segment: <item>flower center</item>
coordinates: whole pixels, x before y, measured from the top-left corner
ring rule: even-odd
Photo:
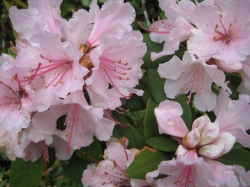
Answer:
[[[185,165],[182,171],[179,176],[178,176],[176,181],[173,183],[177,186],[175,187],[188,187],[192,184],[194,187],[196,186],[195,184],[194,173],[195,167],[192,163],[192,165]],[[191,160],[195,160],[197,157],[196,151],[192,150],[187,153],[186,157]]]
[[[68,139],[68,145],[67,149],[68,153],[70,150],[70,146],[73,133],[75,136],[73,137],[77,137],[81,139],[83,138],[83,133],[81,132],[87,132],[86,125],[84,120],[81,120],[81,106],[77,104],[71,104],[70,108],[65,121],[64,125],[66,125],[66,130],[65,135]]]
[[[18,90],[16,91],[10,86],[1,81],[0,80],[0,85],[2,85],[3,86],[1,98],[1,105],[9,106],[11,105],[15,105],[19,106],[18,109],[20,110],[22,106],[22,102],[21,99],[24,98],[28,98],[28,94],[25,90],[21,85],[19,80],[17,74],[13,77],[13,81],[14,80],[18,82]]]
[[[150,29],[148,29],[142,26],[141,22],[138,22],[138,25],[144,30],[158,34],[168,34],[173,30],[171,29],[175,28],[174,24],[168,22],[164,20],[161,20],[158,16],[158,21],[155,22],[154,19],[152,20],[153,24],[151,25]]]
[[[213,41],[215,42],[219,41],[223,41],[224,43],[229,44],[232,38],[233,31],[231,29],[232,25],[231,23],[229,28],[228,31],[226,30],[224,25],[221,20],[222,17],[221,14],[219,19],[223,29],[224,33],[220,32],[218,29],[218,23],[215,27],[215,32],[219,35],[214,36]]]
[[[190,90],[189,91],[189,95],[187,96],[188,98],[187,104],[189,104],[191,99],[191,96],[194,91],[196,91],[197,94],[201,94],[202,88],[202,66],[199,64],[197,64],[194,68],[190,75],[183,86],[182,85],[181,90],[186,91]]]
[[[21,82],[28,81],[31,83],[31,81],[38,77],[40,77],[49,73],[51,73],[53,78],[52,79],[44,88],[48,88],[52,83],[55,88],[59,83],[61,84],[64,82],[62,81],[67,71],[71,69],[72,67],[73,61],[71,61],[64,59],[51,59],[44,57],[41,55],[39,56],[42,58],[48,60],[50,64],[46,65],[41,65],[43,64],[39,62],[37,68],[33,69],[33,68],[30,70],[35,71],[34,74],[32,74],[28,80],[24,80]]]
[[[114,61],[102,56],[100,58],[100,65],[103,69],[109,79],[111,84],[117,91],[117,92],[125,98],[130,98],[131,95],[126,96],[119,90],[116,84],[118,82],[116,82],[117,80],[122,81],[127,81],[131,79],[126,76],[128,72],[132,69],[131,67],[127,67],[128,63],[129,62],[124,63],[120,61]]]

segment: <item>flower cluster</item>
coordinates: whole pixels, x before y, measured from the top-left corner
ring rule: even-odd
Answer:
[[[15,44],[11,42],[12,55],[2,54],[0,58],[0,147],[5,149],[9,159],[21,158],[35,162],[42,156],[46,163],[49,159],[49,147],[54,148],[56,157],[61,160],[69,160],[73,154],[85,161],[81,182],[86,187],[201,187],[250,187],[250,166],[237,160],[230,165],[222,158],[234,150],[241,150],[239,154],[250,155],[250,117],[250,0],[205,0],[201,2],[188,0],[159,0],[160,7],[165,13],[167,19],[159,19],[153,22],[149,29],[143,28],[141,21],[138,26],[150,32],[150,39],[156,43],[163,43],[163,50],[157,53],[153,51],[151,55],[152,61],[160,60],[156,70],[142,63],[147,50],[141,32],[133,30],[132,24],[135,20],[135,10],[130,4],[120,0],[107,0],[100,9],[96,0],[91,1],[89,10],[80,9],[73,13],[72,19],[67,20],[61,17],[60,8],[61,0],[28,0],[28,9],[9,8],[9,16],[17,36]],[[120,113],[122,104],[127,103],[132,109],[131,113]],[[236,86],[227,80],[230,75],[243,80]],[[101,159],[92,158],[85,150],[97,152],[101,150],[95,156]],[[161,62],[161,57],[176,54],[168,61]],[[181,56],[176,53],[181,46],[186,49]],[[158,88],[157,84],[162,86],[165,80],[164,88]],[[131,123],[124,127],[123,122]],[[184,102],[180,99],[185,94]],[[233,158],[227,157],[230,163]],[[130,170],[137,168],[139,172]],[[145,70],[140,69],[142,64]]]
[[[250,25],[248,18],[250,14],[248,10],[250,7],[250,2],[246,0],[235,1],[231,0],[227,1],[217,0],[214,1],[206,0],[201,3],[194,3],[190,1],[182,0],[178,2],[170,0],[159,0],[160,6],[168,19],[158,20],[151,25],[151,32],[150,36],[152,40],[159,43],[164,42],[163,52],[157,53],[152,52],[151,57],[153,60],[166,55],[174,54],[179,48],[180,43],[187,40],[187,50],[181,61],[176,55],[168,62],[160,65],[158,71],[161,77],[166,78],[165,87],[165,92],[168,98],[175,98],[177,95],[189,93],[188,100],[190,104],[192,93],[196,93],[194,97],[194,106],[201,111],[209,111],[213,110],[216,104],[216,96],[211,90],[212,83],[231,93],[225,82],[225,76],[223,72],[235,73],[242,72],[242,82],[239,88],[239,92],[243,94],[249,94],[250,90],[249,81],[249,61],[248,57],[250,54],[250,37],[249,33]]]
[[[68,21],[62,18],[60,14],[60,7],[61,1],[53,0],[30,0],[28,9],[18,9],[12,6],[8,12],[14,29],[19,34],[15,44],[12,43],[11,49],[15,54],[15,58],[5,54],[0,57],[1,63],[0,85],[1,95],[0,115],[1,141],[6,147],[9,158],[13,159],[17,157],[33,161],[37,160],[42,155],[48,161],[48,146],[55,147],[56,155],[59,159],[69,159],[74,150],[91,145],[94,135],[101,141],[107,141],[111,136],[115,123],[109,111],[121,106],[121,98],[129,99],[132,94],[142,95],[143,91],[134,89],[142,75],[140,67],[143,62],[142,58],[146,51],[146,45],[142,41],[142,34],[138,31],[133,31],[131,25],[135,18],[135,10],[129,3],[125,3],[121,0],[109,0],[100,9],[96,1],[92,1],[89,11],[81,9],[73,13],[73,17]],[[57,121],[61,116],[65,116],[64,129],[57,127]]]
[[[250,127],[250,121],[249,117],[250,109],[249,64],[250,46],[250,27],[249,16],[250,1],[246,0],[235,1],[231,0],[227,1],[217,0],[212,1],[206,0],[201,3],[182,0],[178,2],[170,0],[165,1],[159,0],[160,6],[165,13],[167,19],[157,21],[152,24],[150,30],[150,36],[153,41],[160,43],[165,42],[163,51],[159,53],[151,53],[152,61],[163,56],[173,54],[178,50],[182,42],[187,40],[187,48],[181,60],[176,56],[167,62],[159,65],[158,72],[161,77],[166,79],[164,87],[165,95],[172,100],[181,94],[188,94],[187,105],[193,101],[193,105],[200,111],[206,112],[213,112],[217,118],[212,123],[207,115],[194,119],[190,132],[187,126],[180,116],[184,113],[181,106],[178,102],[168,100],[161,102],[154,111],[158,124],[160,134],[166,134],[170,135],[177,141],[179,145],[175,153],[176,158],[168,161],[163,161],[159,164],[158,169],[146,175],[147,180],[150,182],[161,173],[169,176],[156,181],[157,186],[223,186],[227,187],[246,186],[250,186],[249,177],[242,167],[236,165],[232,166],[224,165],[216,160],[231,150],[236,141],[243,146],[249,148],[250,137],[246,132]],[[229,96],[231,92],[225,81],[225,73],[240,73],[242,81],[237,91],[242,94],[237,101],[231,100]],[[211,89],[212,84],[216,85],[217,91],[221,92],[218,97]],[[194,97],[192,99],[192,93],[196,93]]]

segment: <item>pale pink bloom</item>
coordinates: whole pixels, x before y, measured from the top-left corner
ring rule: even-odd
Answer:
[[[158,179],[156,183],[157,187],[172,187],[193,186],[197,186],[211,187],[215,185],[213,172],[211,167],[206,163],[202,157],[198,157],[197,152],[196,154],[195,150],[190,150],[187,154],[178,156],[177,156],[176,160],[175,158],[169,161],[162,161],[159,165],[157,170],[146,174],[146,179],[150,182],[161,173],[170,176],[160,179]]]
[[[94,15],[83,9],[79,9],[78,11],[74,12],[72,18],[68,20],[70,21],[64,20],[62,22],[62,32],[63,38],[70,41],[74,43],[78,46],[79,50],[80,49],[85,47],[83,45],[87,43],[87,40],[93,28],[94,16]]]
[[[230,72],[228,73],[237,72],[241,70],[243,65],[242,64],[241,62],[233,62],[230,64],[228,64],[221,60],[215,60],[214,58],[215,63],[217,64],[219,68],[225,72]]]
[[[242,81],[239,87],[238,88],[239,93],[243,94],[247,94],[250,95],[250,57],[248,56],[246,60],[243,62],[242,63],[242,68],[240,72],[241,72]]]
[[[42,34],[38,34],[32,37],[31,39],[33,46],[27,46],[19,51],[16,60],[16,65],[22,67],[27,67],[31,69],[31,72],[26,79],[23,80],[23,82],[27,82],[32,85],[32,89],[36,90],[36,95],[38,95],[36,105],[38,111],[42,111],[47,109],[51,103],[53,99],[58,97],[65,98],[70,92],[74,92],[78,90],[82,90],[84,83],[83,77],[88,73],[88,70],[79,64],[79,59],[81,58],[82,54],[77,48],[74,44],[68,41],[62,42],[60,40],[60,36],[48,33],[44,33]]]
[[[0,126],[4,128],[6,131],[13,132],[17,132],[21,131],[22,128],[26,128],[29,126],[31,118],[32,111],[32,107],[35,97],[34,92],[31,88],[26,85],[21,83],[19,80],[20,76],[18,76],[23,74],[20,70],[20,75],[14,74],[13,73],[11,79],[7,77],[9,77],[13,68],[17,70],[18,69],[14,67],[10,69],[9,69],[8,73],[10,73],[6,77],[0,75],[0,114],[1,112],[0,119]]]
[[[223,120],[217,120],[220,117],[217,117],[216,121],[213,124],[207,116],[203,116],[198,118],[193,122],[192,129],[189,133],[183,121],[180,117],[182,110],[180,104],[174,101],[165,100],[155,109],[155,113],[159,127],[159,132],[171,135],[178,141],[179,145],[175,153],[177,158],[170,161],[162,161],[157,170],[147,174],[146,177],[149,182],[160,173],[165,174],[170,176],[157,181],[158,186],[172,186],[177,185],[177,187],[186,186],[191,183],[194,186],[221,186],[229,184],[235,187],[240,185],[232,167],[221,164],[212,160],[218,158],[227,153],[231,150],[237,137],[227,129],[223,128]],[[227,116],[231,116],[236,118],[234,114],[227,113]],[[225,106],[222,101],[219,106]],[[236,106],[237,110],[239,107]]]
[[[82,147],[88,146],[93,140],[93,136],[95,136],[101,141],[107,141],[112,135],[113,129],[115,124],[114,121],[108,119],[104,117],[104,112],[103,108],[97,108],[89,105],[86,100],[84,96],[82,91],[78,91],[75,93],[70,94],[66,100],[64,100],[64,104],[67,104],[68,109],[67,112],[67,116],[65,122],[66,128],[65,135],[67,139],[70,149],[70,146],[76,149],[80,149]]]
[[[20,133],[19,140],[19,144],[15,146],[14,150],[17,157],[22,158],[25,160],[30,160],[33,162],[40,158],[43,154],[43,159],[48,162],[49,159],[48,146],[51,146],[55,148],[56,153],[56,157],[62,160],[68,160],[71,156],[72,155],[74,150],[72,148],[71,150],[67,150],[68,144],[63,132],[60,131],[55,129],[53,131],[53,135],[44,134],[40,132],[39,133],[39,128],[33,126],[33,121],[32,121],[31,125],[26,129]]]
[[[236,187],[240,186],[240,181],[238,173],[237,173],[235,168],[241,167],[243,166],[231,166],[225,165],[217,161],[209,159],[205,159],[205,160],[212,168],[215,178],[216,182],[217,182],[219,187]],[[244,171],[242,171],[240,176],[243,176],[248,174]]]
[[[163,56],[167,55],[174,54],[176,50],[178,50],[181,42],[186,40],[188,39],[190,34],[190,30],[194,28],[190,23],[189,23],[192,12],[195,7],[195,5],[193,2],[185,0],[180,1],[179,0],[178,5],[175,0],[161,0],[159,1],[161,9],[165,12],[167,19],[168,20],[159,20],[153,23],[151,26],[149,31],[151,32],[150,37],[154,42],[160,43],[165,42],[164,45],[163,51],[159,53],[152,52],[151,55],[152,60],[154,60]]]
[[[37,113],[33,116],[32,121],[36,130],[40,133],[48,135],[54,135],[56,131],[57,121],[60,116],[66,115],[66,118],[64,124],[66,128],[61,134],[63,133],[63,139],[67,142],[67,146],[65,147],[65,151],[71,151],[76,149],[80,149],[81,147],[85,147],[89,145],[93,142],[93,136],[95,136],[101,141],[107,141],[111,137],[113,129],[115,124],[114,121],[108,119],[104,117],[104,113],[103,108],[96,108],[88,104],[81,89],[75,93],[71,93],[68,97],[63,100],[60,100],[52,106],[50,106],[50,109],[43,112]]]
[[[5,131],[1,126],[0,128],[0,153],[3,150],[7,151],[6,152],[7,157],[11,160],[15,160],[16,156],[14,150],[14,148],[18,143],[19,136],[18,133],[11,133],[7,131]]]
[[[135,20],[135,11],[133,7],[128,3],[124,3],[124,1],[122,0],[109,0],[103,4],[102,8],[100,9],[98,5],[96,0],[93,0],[90,6],[90,13],[94,14],[94,19],[93,28],[89,37],[87,41],[87,45],[93,47],[99,45],[100,45],[100,37],[103,35],[113,35],[113,36],[121,34],[125,31],[132,31],[131,23]]]
[[[90,77],[86,79],[86,88],[90,96],[91,102],[93,104],[98,104],[108,102],[102,107],[107,108],[105,107],[114,109],[120,105],[119,97],[129,98],[133,92],[141,96],[142,92],[133,88],[138,84],[138,80],[142,77],[142,72],[140,67],[143,62],[141,58],[143,57],[146,51],[145,43],[141,42],[143,38],[141,33],[136,31],[132,32],[126,32],[119,38],[104,36],[100,39],[100,45],[91,51],[86,58],[88,58],[92,64],[92,73]],[[100,95],[98,103],[94,100],[97,98],[92,96],[93,91],[94,91],[96,95]],[[103,102],[99,100],[103,97],[105,97]],[[111,84],[112,88],[109,88]]]
[[[22,158],[25,160],[30,160],[33,162],[37,160],[41,157],[42,154],[44,154],[43,156],[45,160],[48,160],[48,152],[47,145],[51,144],[53,140],[51,136],[38,133],[32,125],[31,125],[19,134],[19,143],[15,148],[15,153],[18,158]]]
[[[83,175],[82,182],[84,186],[89,187],[87,186],[96,187],[102,186],[105,187],[115,187],[120,185],[131,186],[131,179],[126,176],[126,168],[131,164],[135,157],[140,151],[136,149],[129,149],[131,150],[126,149],[128,142],[127,138],[123,138],[118,141],[116,140],[107,143],[107,147],[104,153],[104,160],[98,163],[99,164],[94,164],[88,165],[88,169],[84,170]],[[146,186],[150,184],[145,181],[135,181],[132,183],[142,185],[146,184]]]
[[[194,103],[195,107],[201,111],[211,111],[215,107],[216,103],[216,94],[212,93],[211,86],[213,82],[218,86],[230,91],[225,82],[225,75],[221,70],[217,69],[217,65],[209,65],[205,60],[197,59],[192,55],[185,51],[182,61],[176,56],[175,56],[169,61],[163,64],[160,64],[158,70],[160,76],[167,79],[164,86],[164,90],[168,98],[172,99],[181,94],[185,94],[189,93],[187,103],[190,103],[192,93],[196,93],[194,97]]]
[[[17,7],[11,7],[9,11],[10,12],[9,16],[13,26],[16,32],[18,32],[21,36],[21,38],[29,40],[33,35],[46,31],[52,33],[61,35],[60,26],[61,17],[60,14],[60,5],[62,1],[63,0],[42,0],[44,1],[36,0],[29,0],[28,3],[28,9],[17,9]]]
[[[156,117],[158,123],[159,133],[161,134],[163,133],[170,134],[177,137],[183,137],[189,132],[185,124],[180,116],[183,114],[183,110],[179,103],[171,101],[166,100],[166,101],[160,103],[158,107],[156,109],[155,107],[154,113]],[[174,119],[173,117],[174,115]]]
[[[237,142],[241,144],[246,147],[250,147],[250,136],[245,132],[250,129],[250,120],[249,116],[250,110],[250,96],[248,95],[239,95],[239,99],[237,100],[231,100],[229,96],[229,93],[225,91],[221,91],[221,92],[218,97],[218,101],[216,106],[214,110],[213,110],[215,114],[217,117],[214,123],[218,123],[220,128],[220,132],[225,132],[229,133],[235,137]]]
[[[206,56],[208,56],[223,61],[227,64],[238,63],[236,62],[244,61],[250,53],[250,37],[248,33],[250,32],[250,23],[248,17],[250,16],[249,12],[250,6],[250,2],[246,0],[242,0],[236,1],[232,0],[226,1],[217,0],[214,5],[204,5],[196,6],[193,12],[192,16],[192,20],[195,25],[197,29],[191,29],[191,35],[187,43],[189,52],[196,55],[200,58]]]
[[[250,178],[249,171],[246,173],[245,169],[241,166],[236,165],[232,166],[234,167],[234,170],[237,175],[239,179],[239,181],[241,185],[241,186],[245,187],[250,186]]]

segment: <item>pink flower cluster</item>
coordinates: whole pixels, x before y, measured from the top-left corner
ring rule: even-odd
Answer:
[[[161,173],[168,177],[157,180],[156,185],[160,187],[166,186],[169,187],[220,186],[227,187],[250,186],[250,180],[249,173],[247,174],[242,166],[230,166],[222,164],[216,160],[231,150],[236,141],[245,147],[250,148],[250,137],[246,132],[250,127],[250,120],[249,116],[250,110],[250,89],[249,85],[250,79],[249,75],[250,43],[250,1],[246,0],[241,0],[237,1],[231,0],[206,0],[201,3],[184,0],[177,1],[171,0],[159,0],[160,6],[168,19],[155,21],[151,26],[150,31],[150,36],[153,41],[160,43],[165,42],[163,51],[159,53],[151,53],[152,60],[167,55],[174,54],[182,42],[187,40],[187,49],[181,61],[176,55],[168,62],[159,65],[158,72],[161,77],[166,79],[164,89],[167,97],[172,99],[181,94],[188,94],[188,99],[187,104],[193,101],[194,106],[199,110],[204,112],[211,111],[217,116],[213,123],[207,115],[198,118],[193,122],[191,131],[188,130],[186,125],[180,116],[183,112],[181,105],[174,101],[165,100],[154,110],[159,128],[159,133],[171,135],[179,144],[175,153],[176,157],[169,161],[164,161],[159,164],[158,169],[147,174],[146,178],[150,182]],[[238,89],[240,94],[238,100],[231,100],[229,96],[231,92],[225,81],[225,73],[240,73],[242,82]],[[210,89],[213,83],[216,85],[220,94],[218,96]],[[194,97],[192,98],[192,93],[196,93]]]
[[[242,166],[221,164],[217,159],[231,151],[236,141],[244,147],[250,148],[250,135],[245,132],[250,128],[250,0],[205,0],[201,3],[188,0],[159,0],[160,6],[168,19],[155,21],[150,28],[150,37],[155,42],[164,43],[163,52],[151,53],[152,60],[175,53],[183,41],[187,41],[187,48],[181,60],[176,56],[167,62],[159,65],[158,72],[161,77],[166,79],[164,88],[167,98],[174,99],[181,94],[188,94],[187,104],[193,104],[195,108],[204,113],[194,120],[190,130],[182,119],[183,109],[178,102],[167,100],[162,102],[154,110],[158,125],[159,133],[170,135],[179,145],[172,160],[162,161],[156,170],[146,174],[146,180],[132,179],[126,175],[126,170],[140,152],[137,148],[127,149],[128,139],[124,137],[119,140],[111,138],[116,121],[111,112],[122,105],[122,100],[128,99],[134,94],[141,96],[144,90],[134,89],[142,75],[142,58],[147,50],[141,33],[133,30],[131,25],[135,18],[135,10],[130,4],[120,0],[107,0],[100,9],[97,0],[93,0],[88,11],[81,9],[73,13],[72,19],[64,20],[59,13],[62,0],[28,0],[29,8],[20,10],[15,7],[10,7],[10,19],[18,37],[15,43],[10,46],[16,57],[4,54],[0,57],[0,148],[6,149],[7,156],[13,161],[16,157],[34,162],[43,155],[45,161],[49,159],[48,146],[55,149],[57,159],[68,160],[75,150],[88,146],[92,143],[94,135],[98,140],[108,142],[101,162],[89,165],[83,172],[82,182],[84,186],[97,187],[101,186],[112,187],[118,186],[139,187],[233,187],[250,186],[250,175]],[[225,75],[229,73],[238,74],[243,79],[238,89],[239,99],[234,101],[230,97],[231,92]],[[212,112],[215,116],[215,121],[208,117]],[[58,125],[61,120],[65,121],[63,128]],[[211,86],[219,93],[212,91]]]
[[[155,110],[155,114],[159,127],[159,132],[162,134],[170,134],[179,144],[179,145],[175,153],[176,157],[169,161],[164,161],[160,163],[157,170],[147,174],[147,180],[150,182],[161,173],[170,176],[156,181],[158,186],[162,187],[165,186],[175,187],[188,186],[207,186],[205,187],[220,186],[231,187],[246,186],[250,186],[250,180],[248,176],[245,180],[239,180],[239,177],[247,175],[242,166],[231,166],[225,165],[215,160],[227,153],[231,150],[235,142],[238,142],[244,146],[250,148],[250,135],[246,135],[246,130],[250,129],[250,118],[248,117],[250,110],[250,96],[246,95],[241,95],[238,101],[233,101],[228,97],[229,95],[226,91],[222,91],[218,97],[218,102],[214,110],[217,117],[213,123],[206,115],[198,118],[193,122],[191,132],[187,129],[186,125],[180,116],[182,115],[183,111],[181,106],[178,102],[166,100],[161,103]],[[238,169],[243,170],[241,174],[236,173]]]
[[[249,58],[250,52],[250,27],[249,16],[250,2],[247,0],[241,0],[237,1],[231,0],[226,1],[220,0],[205,0],[201,3],[194,3],[188,0],[182,0],[177,2],[173,0],[159,0],[160,6],[165,13],[167,19],[155,21],[151,26],[151,32],[150,36],[153,41],[160,43],[165,42],[164,47],[162,52],[158,53],[153,52],[151,55],[152,60],[167,55],[174,54],[179,48],[180,43],[187,40],[187,50],[181,61],[176,55],[168,62],[160,65],[158,71],[161,77],[166,78],[164,90],[168,98],[174,98],[179,95],[189,93],[188,100],[190,104],[192,93],[196,93],[194,97],[194,106],[201,111],[209,111],[213,110],[216,104],[216,96],[211,90],[212,83],[225,90],[231,92],[226,83],[224,72],[240,72],[242,78],[242,82],[238,89],[241,94],[250,94],[250,62]]]
[[[60,0],[30,0],[28,9],[18,9],[14,7],[10,7],[9,14],[13,27],[18,34],[18,38],[11,48],[16,55],[15,59],[9,55],[3,54],[0,58],[1,65],[0,70],[0,113],[0,124],[1,146],[4,146],[10,159],[15,159],[15,156],[28,160],[35,161],[43,154],[44,159],[48,160],[48,146],[55,147],[56,155],[59,159],[69,159],[74,150],[90,145],[95,135],[99,141],[107,141],[111,136],[115,123],[109,111],[121,106],[121,98],[129,99],[132,94],[142,95],[143,91],[134,89],[142,75],[141,66],[143,57],[146,51],[146,45],[142,41],[142,34],[138,31],[133,31],[131,25],[135,18],[135,10],[129,3],[125,3],[121,0],[108,0],[100,10],[96,0],[92,1],[89,11],[81,9],[73,13],[73,17],[68,21],[62,18],[60,14]],[[57,127],[57,121],[61,116],[65,116],[65,131]]]

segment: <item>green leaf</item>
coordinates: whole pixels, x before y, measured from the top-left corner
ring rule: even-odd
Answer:
[[[98,0],[98,2],[103,4],[104,3],[108,0]]]
[[[77,183],[81,183],[82,175],[83,171],[87,168],[88,164],[91,164],[87,162],[78,157],[72,157],[74,158],[69,160],[71,161],[63,168],[66,175],[67,176],[71,179],[77,182]]]
[[[11,6],[11,4],[5,0],[3,0],[4,6],[7,11],[9,11],[9,9]]]
[[[144,122],[144,131],[145,141],[150,138],[159,135],[158,126],[158,122],[157,124],[156,118],[154,114],[154,110],[157,106],[157,104],[150,99],[149,98],[148,102],[145,115]]]
[[[242,149],[243,147],[240,143],[236,142],[233,147],[232,149]]]
[[[189,130],[193,129],[192,128],[193,119],[192,118],[193,114],[192,116],[192,109],[191,104],[187,104],[186,101],[187,103],[187,96],[185,95],[181,95],[177,97],[176,96],[175,101],[179,102],[182,107],[183,111],[183,112],[182,116],[181,116],[186,125]]]
[[[149,37],[149,34],[147,33],[145,34],[143,34],[143,40],[146,44],[147,46],[147,51],[144,57],[143,56],[144,63],[142,66],[142,68],[148,69],[149,68],[158,68],[159,64],[164,63],[170,60],[173,56],[173,55],[164,56],[155,60],[156,61],[152,61],[150,55],[151,57],[151,52],[155,52],[158,53],[162,51],[163,49],[163,43],[160,44],[158,43],[153,42]],[[181,46],[180,44],[178,52],[177,50],[175,54],[176,55],[182,58],[183,55],[186,50],[186,49],[182,44]]]
[[[231,89],[232,93],[232,94],[229,96],[233,99],[237,100],[239,98],[239,94],[237,90],[237,89],[241,82],[241,77],[237,75],[231,74],[227,74],[226,76],[226,80],[231,82],[228,83],[228,87]]]
[[[142,110],[145,109],[145,105],[144,104],[142,98],[134,94],[129,98],[131,99],[126,100],[126,103],[122,106],[124,109],[128,109],[132,111]]]
[[[41,180],[43,174],[44,166],[44,161],[42,157],[41,158],[36,161],[37,162],[25,161],[23,160],[18,158],[14,161],[12,162],[10,172],[10,186],[13,187],[34,187],[38,186]]]
[[[250,164],[249,160],[250,156],[250,151],[242,149],[232,149],[230,152],[224,155],[220,158],[218,160],[223,163],[229,165],[239,165],[243,166],[246,170],[247,171],[249,171],[250,169]]]
[[[45,163],[47,164],[47,169],[51,167],[54,163],[56,161],[55,150],[54,148],[48,147],[48,149],[49,155],[48,153],[49,157],[49,162]]]
[[[155,137],[149,138],[146,142],[149,146],[155,149],[162,151],[168,152],[172,152],[176,151],[177,147],[178,147],[178,143],[172,139],[171,138],[170,136],[157,136]]]
[[[123,136],[127,138],[129,140],[128,149],[130,148],[134,148],[141,149],[146,145],[145,143],[143,134],[138,131],[133,125],[129,124],[125,116],[121,114],[115,112],[113,113],[115,117],[121,124],[125,126],[127,125],[127,127],[123,127],[119,125],[116,125],[113,131],[113,136],[117,138],[122,138]]]
[[[94,141],[88,146],[87,147],[83,147],[79,150],[76,150],[75,153],[77,156],[84,160],[88,162],[96,162],[94,161],[93,160],[93,159],[100,161],[104,159],[102,157],[103,153],[102,148],[98,140],[94,137]],[[92,158],[94,158],[92,159],[91,159],[84,154],[85,153]]]
[[[14,58],[16,58],[17,54],[15,54],[9,47],[8,52],[8,54]]]
[[[146,149],[148,150],[143,150],[135,159],[129,167],[128,167],[126,171],[126,175],[131,178],[140,179],[145,179],[145,175],[149,172],[153,171],[157,169],[159,164],[163,161],[165,161],[171,159],[171,156],[170,156],[159,151],[154,152],[151,150],[150,150]]]
[[[158,104],[163,101],[167,99],[166,95],[164,91],[164,87],[165,79],[161,78],[158,73],[157,69],[149,69],[147,74],[148,78],[148,83],[152,94],[154,99]]]
[[[124,112],[124,115],[131,119],[135,125],[141,125],[143,122],[145,114],[145,110],[141,110],[137,111],[134,111]]]
[[[80,1],[82,5],[82,6],[87,7],[89,7],[91,3],[92,0],[80,0]]]
[[[16,4],[22,8],[26,8],[24,9],[28,8],[28,5],[20,0],[13,0]]]

